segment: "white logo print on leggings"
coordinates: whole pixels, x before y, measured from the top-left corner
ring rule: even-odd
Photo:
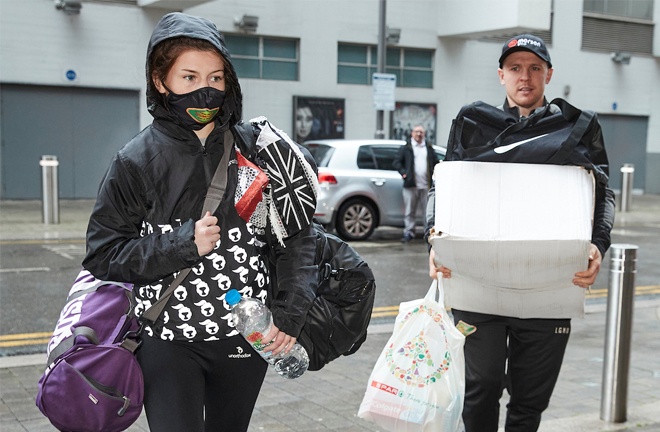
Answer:
[[[238,358],[236,359],[245,358],[250,358],[253,354],[249,352],[247,353],[246,354],[241,346],[237,346],[236,348],[237,350],[237,354],[228,354],[228,358]]]

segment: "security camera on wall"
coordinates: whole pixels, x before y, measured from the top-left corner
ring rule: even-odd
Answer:
[[[62,11],[68,15],[75,15],[79,14],[82,7],[82,2],[74,0],[54,0],[55,5],[56,9]]]
[[[237,27],[246,32],[250,32],[251,33],[256,32],[258,25],[259,17],[250,15],[244,15],[239,19],[235,19],[234,23]]]
[[[631,54],[628,52],[613,52],[612,55],[612,61],[619,64],[626,64],[624,65],[630,64],[631,58]]]

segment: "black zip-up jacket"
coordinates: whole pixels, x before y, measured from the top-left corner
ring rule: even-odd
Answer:
[[[411,141],[409,138],[405,145],[400,148],[396,158],[393,163],[394,167],[402,176],[405,174],[403,188],[416,188],[414,159],[415,159]],[[438,162],[438,158],[431,144],[427,141],[425,141],[427,152],[427,185],[431,186],[434,167]]]
[[[239,177],[246,179],[238,167],[234,149],[228,171],[226,194],[215,215],[221,228],[221,240],[213,253],[199,257],[194,240],[195,221],[200,219],[205,196],[214,173],[224,152],[225,132],[239,123],[242,97],[235,72],[220,34],[210,21],[198,18],[189,22],[183,14],[178,19],[155,30],[148,52],[158,43],[171,37],[186,36],[208,40],[216,46],[228,62],[225,73],[229,86],[221,115],[203,147],[197,136],[169,112],[158,95],[148,94],[149,110],[155,119],[116,154],[102,182],[87,230],[87,253],[82,265],[99,279],[134,283],[138,315],[155,302],[180,270],[190,267],[194,270],[174,293],[156,324],[149,332],[164,339],[190,341],[213,340],[237,334],[229,324],[229,309],[223,299],[228,288],[235,288],[252,297],[266,299],[270,282],[269,246],[275,257],[278,299],[269,299],[274,321],[280,330],[294,337],[298,336],[314,298],[318,272],[315,265],[316,239],[311,225],[284,240],[284,246],[273,239],[269,225],[260,228],[240,218],[235,207],[235,194]],[[257,152],[236,138],[242,154],[249,158]]]
[[[610,233],[614,223],[615,207],[614,192],[608,187],[609,165],[601,128],[595,113],[588,111],[581,111],[561,99],[556,99],[538,109],[527,118],[520,118],[518,107],[510,107],[507,102],[498,108],[481,102],[476,102],[462,107],[457,116],[453,121],[448,141],[446,160],[479,160],[483,161],[533,163],[582,166],[592,172],[596,180],[594,217],[591,241],[604,256],[611,243]],[[493,152],[493,143],[502,144],[508,143],[507,139],[517,141],[525,139],[528,135],[535,138],[534,142],[499,155]],[[435,222],[435,185],[429,192],[429,199],[427,208],[425,238],[428,238],[429,233]],[[576,138],[572,133],[579,127],[583,134]],[[506,135],[502,132],[509,127],[516,129],[510,134]],[[572,128],[564,126],[575,124]]]

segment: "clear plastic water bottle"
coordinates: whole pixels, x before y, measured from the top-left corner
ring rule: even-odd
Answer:
[[[275,357],[271,352],[264,353],[263,350],[269,343],[263,340],[273,324],[272,314],[265,304],[255,298],[243,297],[236,289],[232,289],[227,292],[225,299],[232,309],[232,316],[236,328],[241,334],[266,361],[272,365],[277,373],[285,378],[292,379],[299,377],[306,371],[309,365],[309,359],[307,351],[297,342],[288,354],[281,353]]]

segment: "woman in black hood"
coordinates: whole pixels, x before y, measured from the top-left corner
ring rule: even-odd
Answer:
[[[222,36],[213,23],[209,20],[180,13],[172,13],[163,17],[154,29],[148,46],[146,70],[147,86],[147,100],[149,109],[152,114],[157,112],[159,106],[167,108],[167,101],[165,97],[165,92],[158,88],[156,82],[164,79],[163,73],[168,72],[172,61],[178,57],[178,53],[189,48],[195,48],[219,54],[224,66],[224,80],[226,84],[226,94],[220,116],[220,124],[232,126],[241,120],[242,108],[242,95],[240,85]]]
[[[118,152],[102,181],[87,231],[87,254],[82,265],[98,279],[124,281],[134,284],[137,316],[154,304],[181,270],[193,268],[167,302],[157,321],[145,327],[138,356],[145,379],[145,407],[150,431],[246,431],[268,365],[235,330],[225,295],[233,287],[246,296],[270,301],[274,324],[264,339],[272,342],[263,351],[289,352],[294,345],[313,301],[318,272],[314,262],[316,243],[310,226],[300,226],[273,241],[274,231],[268,213],[267,177],[248,161],[258,152],[245,142],[240,146],[232,129],[241,119],[241,89],[221,34],[210,20],[179,13],[164,15],[153,32],[147,54],[147,102],[154,121]],[[226,190],[216,212],[201,214],[209,185],[218,165],[226,170]],[[271,268],[277,272],[277,297],[270,300]]]

